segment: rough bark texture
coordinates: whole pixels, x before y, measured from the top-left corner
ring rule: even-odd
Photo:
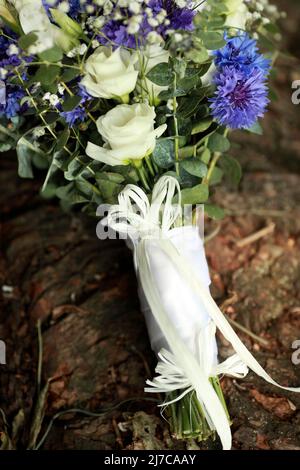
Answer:
[[[2,215],[1,236],[0,277],[2,285],[0,339],[5,340],[7,347],[7,365],[0,365],[0,405],[5,412],[6,420],[0,416],[0,438],[5,448],[22,448],[39,441],[55,413],[72,408],[99,412],[99,416],[85,416],[74,411],[57,418],[43,445],[44,449],[146,449],[219,448],[218,440],[199,445],[193,442],[185,444],[174,440],[169,434],[167,423],[160,419],[156,405],[143,391],[145,379],[153,374],[155,360],[149,346],[144,321],[139,309],[134,272],[130,253],[121,241],[100,242],[95,235],[96,221],[85,219],[81,214],[64,214],[55,201],[43,201],[38,195],[39,181],[23,181],[17,178],[14,155],[1,160],[1,183],[0,206]],[[300,338],[300,145],[299,107],[290,104],[291,80],[300,79],[298,63],[282,58],[275,86],[280,96],[264,122],[265,134],[263,138],[236,134],[234,151],[241,160],[245,173],[244,181],[238,191],[228,187],[218,189],[214,199],[231,214],[220,224],[220,231],[206,245],[213,283],[213,295],[229,316],[268,342],[264,345],[240,331],[239,335],[273,377],[284,385],[297,386],[300,382],[300,366],[292,365],[293,342]],[[222,379],[222,385],[232,419],[233,442],[236,449],[300,449],[300,395],[284,392],[271,386],[250,373],[244,381]],[[290,50],[299,54],[299,29],[300,9],[298,3],[291,2],[290,15],[285,24]],[[43,347],[42,386],[50,379],[48,392],[37,393],[38,338],[36,325],[39,319],[42,325]],[[238,242],[272,223],[276,224],[274,230],[264,237],[240,247]],[[230,345],[220,335],[219,340],[221,356],[226,357],[232,352]],[[214,231],[216,222],[207,225],[208,234]]]

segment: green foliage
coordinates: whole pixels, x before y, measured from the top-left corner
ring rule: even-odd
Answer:
[[[149,192],[159,177],[164,174],[170,174],[176,177],[180,184],[183,204],[205,203],[206,214],[217,221],[223,217],[225,211],[209,203],[210,187],[220,183],[224,179],[235,188],[240,183],[242,171],[239,162],[229,154],[230,142],[225,129],[217,124],[210,114],[209,101],[214,92],[214,85],[207,85],[209,71],[213,60],[212,51],[223,47],[226,28],[227,0],[206,0],[206,8],[196,15],[194,31],[178,31],[179,40],[171,35],[166,44],[170,53],[170,60],[156,65],[145,75],[152,83],[165,88],[158,96],[150,99],[155,105],[156,118],[155,127],[165,123],[168,129],[157,141],[152,154],[142,161],[140,170],[133,165],[110,166],[90,158],[84,153],[88,141],[100,146],[107,145],[97,130],[96,120],[120,103],[117,99],[92,98],[82,102],[78,85],[85,72],[85,61],[93,51],[92,41],[85,37],[80,21],[76,22],[58,10],[53,10],[56,27],[66,34],[66,41],[57,41],[55,46],[36,55],[28,63],[24,58],[28,49],[38,40],[35,33],[23,34],[18,19],[13,16],[14,30],[17,34],[21,60],[20,65],[9,70],[9,83],[24,88],[24,94],[21,105],[27,108],[22,116],[8,120],[0,115],[0,153],[16,147],[20,176],[30,178],[34,177],[34,166],[45,171],[45,177],[42,193],[44,197],[59,196],[65,209],[79,204],[88,213],[93,213],[97,204],[104,202],[115,203],[120,192],[126,184],[138,184]],[[271,53],[276,47],[274,39],[279,30],[274,22],[265,23],[257,18],[257,32],[261,45]],[[80,105],[85,108],[86,114],[83,122],[78,122],[72,127],[68,126],[60,112],[71,112]],[[137,86],[134,91],[121,99],[131,104],[142,101],[141,91]],[[248,132],[262,135],[262,127],[257,123]],[[84,48],[82,53],[67,54],[72,48],[80,45]]]

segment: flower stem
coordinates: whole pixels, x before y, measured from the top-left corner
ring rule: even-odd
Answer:
[[[178,176],[179,174],[179,135],[178,130],[177,109],[177,101],[175,93],[176,93],[177,83],[177,78],[175,70],[174,73],[174,78],[173,85],[174,89],[173,106],[173,112],[174,132],[175,130],[174,137],[174,143],[175,163],[175,169]]]
[[[145,161],[150,173],[153,178],[155,178],[156,173],[155,173],[152,163],[151,158],[149,155],[145,157]]]
[[[133,167],[134,167],[141,182],[143,186],[146,191],[150,191],[150,187],[149,186],[146,172],[141,160],[132,160],[131,162]]]
[[[196,395],[195,390],[188,393],[180,400],[167,406],[166,410],[169,418],[172,435],[177,439],[194,439],[199,442],[204,441],[210,438],[214,439],[216,434],[214,429],[212,429],[206,419],[203,408]],[[212,377],[210,380],[213,387],[219,399],[223,406],[229,421],[230,419],[218,377]],[[182,390],[179,391],[172,392],[167,395],[167,401],[175,400]]]

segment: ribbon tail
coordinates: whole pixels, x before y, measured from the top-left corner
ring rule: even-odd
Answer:
[[[168,255],[174,264],[180,271],[194,292],[198,295],[210,316],[224,336],[232,345],[236,352],[249,368],[269,383],[283,390],[300,393],[300,387],[288,387],[282,386],[275,381],[265,370],[254,357],[242,342],[229,323],[207,290],[197,278],[189,264],[183,256],[179,254],[173,245],[167,240],[162,240],[163,249]]]
[[[230,450],[232,441],[230,425],[223,407],[207,376],[203,372],[198,362],[192,353],[181,339],[176,329],[170,320],[162,304],[151,270],[149,258],[147,251],[147,240],[140,241],[136,248],[136,258],[138,270],[143,289],[149,305],[154,316],[169,345],[169,346],[180,366],[184,370],[186,375],[196,392],[198,399],[202,403],[209,418],[216,430],[221,440],[224,450]],[[164,248],[163,240],[156,241],[164,251],[170,256],[170,250]]]

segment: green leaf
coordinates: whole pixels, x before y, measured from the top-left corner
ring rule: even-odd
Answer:
[[[19,47],[24,50],[27,50],[31,45],[35,44],[36,40],[38,39],[36,34],[32,32],[31,33],[21,36],[18,41]]]
[[[211,158],[211,153],[209,149],[207,148],[205,148],[201,155],[201,161],[207,165],[208,165],[209,162]]]
[[[71,111],[78,106],[82,99],[82,97],[73,95],[75,96],[68,96],[62,105],[63,111],[67,112]]]
[[[209,60],[209,56],[206,48],[204,47],[197,47],[199,48],[194,48],[190,50],[186,53],[186,57],[190,60],[197,64],[201,64],[206,62]]]
[[[12,148],[12,145],[8,143],[0,143],[0,152],[6,152]]]
[[[76,179],[82,176],[86,176],[90,174],[86,168],[89,164],[89,160],[85,161],[84,162],[85,158],[84,156],[79,156],[74,158],[69,162],[68,167],[64,174],[66,180],[71,181]]]
[[[67,126],[60,135],[57,141],[55,150],[58,151],[63,149],[66,145],[69,139],[70,135],[70,130]]]
[[[171,167],[174,163],[174,144],[173,140],[167,139],[159,139],[156,141],[156,145],[152,155],[152,157],[155,163],[161,168],[167,169]]]
[[[110,203],[115,203],[117,200],[119,194],[123,188],[123,185],[120,184],[116,182],[112,181],[108,177],[106,172],[101,173],[96,175],[96,180],[99,186],[99,188],[103,197],[104,201]]]
[[[190,97],[182,98],[179,106],[177,112],[177,114],[179,114],[181,118],[187,118],[191,116],[196,113],[198,107],[203,98],[203,96],[198,97],[196,96],[188,96]]]
[[[187,146],[179,149],[179,158],[182,159],[188,158],[193,156],[194,154],[194,146],[190,145],[192,146]]]
[[[242,171],[240,163],[234,158],[230,156],[226,155],[222,155],[222,156],[219,162],[224,172],[224,173],[228,179],[234,186],[238,186],[240,182],[242,175]]]
[[[210,184],[211,186],[219,184],[221,182],[224,175],[224,173],[222,169],[218,167],[215,167],[213,170],[210,180]]]
[[[211,118],[206,118],[193,125],[192,132],[191,134],[194,135],[205,131],[211,126],[212,122],[213,122]]]
[[[17,144],[16,149],[18,160],[18,173],[20,177],[27,178],[33,178],[32,165],[32,158],[35,152],[43,155],[43,153],[40,149],[36,147],[28,140],[24,136],[19,139]]]
[[[171,84],[173,80],[173,74],[168,63],[160,63],[155,66],[148,72],[146,76],[149,80],[158,85],[163,86],[167,86]]]
[[[194,68],[190,67],[185,70],[185,74],[184,77],[177,82],[177,87],[186,91],[187,92],[197,85],[201,80],[201,68]]]
[[[43,61],[50,62],[59,62],[63,57],[63,52],[61,48],[57,46],[54,46],[54,47],[39,54],[39,56]]]
[[[59,77],[60,71],[60,67],[56,65],[41,65],[35,75],[34,80],[36,82],[40,82],[41,84],[48,85],[52,84]]]
[[[56,196],[60,199],[65,202],[67,202],[70,204],[78,204],[82,203],[89,202],[89,199],[78,190],[75,186],[74,182],[72,182],[68,184],[68,185],[57,188],[56,192]]]
[[[43,114],[44,119],[47,124],[50,125],[56,122],[59,118],[59,113],[57,112],[48,112],[45,114]]]
[[[200,184],[190,188],[182,189],[181,194],[182,205],[187,204],[196,204],[205,202],[208,199],[209,195],[209,189],[207,184]]]
[[[194,176],[201,178],[205,177],[207,173],[207,166],[201,161],[195,158],[191,158],[193,159],[187,159],[181,162],[180,165],[185,171]]]
[[[224,136],[220,134],[216,132],[210,136],[208,142],[208,148],[213,152],[218,152],[222,153],[228,151],[230,147],[230,143],[228,139]]]
[[[256,123],[251,126],[251,127],[247,129],[248,132],[253,133],[259,135],[263,135],[263,130],[259,122],[257,121]]]
[[[220,207],[210,204],[205,204],[204,208],[205,212],[208,216],[209,217],[214,220],[219,220],[223,219],[225,215],[225,210]]]
[[[67,83],[69,82],[78,76],[79,72],[79,70],[75,68],[65,68],[61,77],[61,81]]]
[[[222,48],[226,43],[222,34],[218,32],[208,31],[206,32],[202,32],[200,35],[206,48],[209,50],[216,50]]]

